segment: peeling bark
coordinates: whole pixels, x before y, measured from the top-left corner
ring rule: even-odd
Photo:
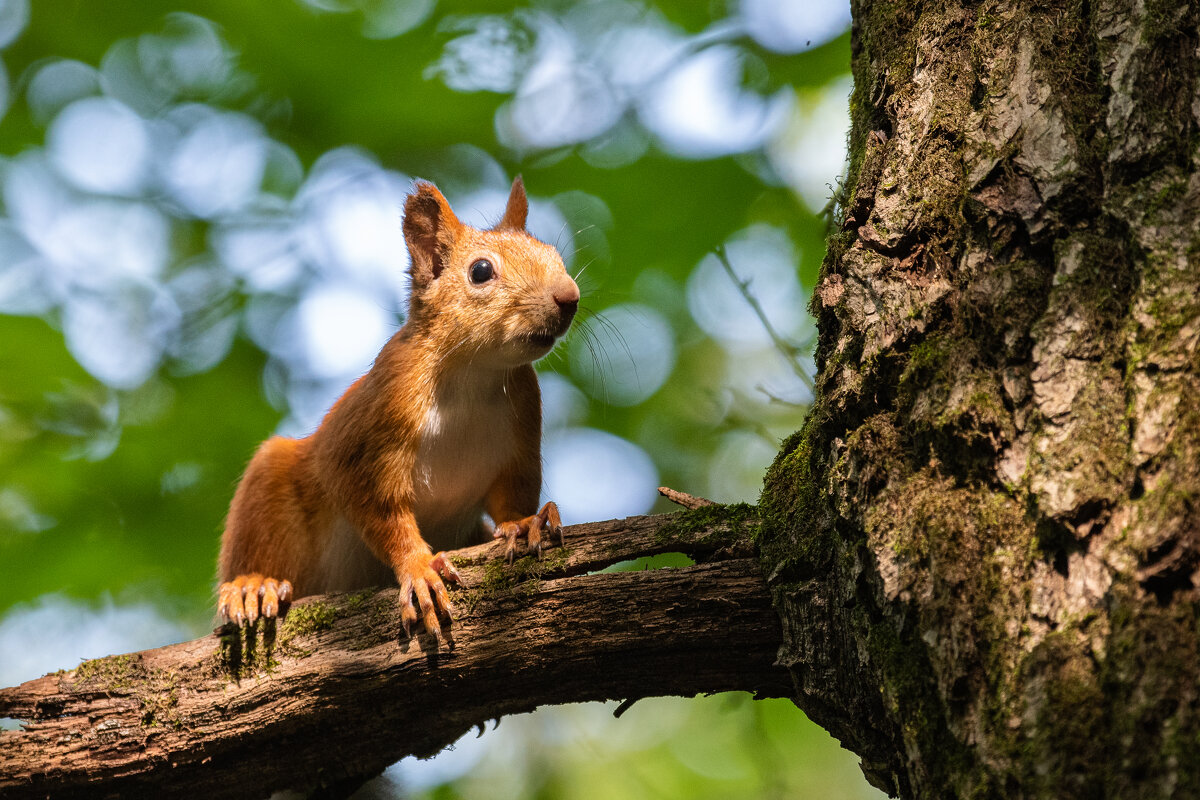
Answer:
[[[765,485],[763,558],[785,629],[781,659],[797,681],[799,705],[860,755],[869,779],[894,795],[924,797],[1200,797],[1200,529],[1196,507],[1200,485],[1200,36],[1197,3],[879,3],[855,1],[851,171],[813,305],[820,327],[818,399],[806,427],[786,443]]]
[[[430,756],[487,720],[546,704],[740,689],[780,697],[791,691],[787,673],[773,663],[781,635],[749,536],[757,520],[743,507],[712,507],[675,515],[597,523],[566,529],[568,548],[551,550],[541,562],[526,557],[510,568],[492,544],[454,552],[464,586],[451,593],[458,610],[450,649],[425,635],[409,641],[400,631],[396,589],[310,598],[293,605],[284,621],[247,638],[233,629],[195,641],[96,661],[0,691],[0,715],[24,719],[26,731],[0,731],[0,795],[6,798],[130,796],[232,798],[259,797],[287,787],[342,795],[406,755]],[[666,552],[684,552],[700,562],[692,567],[598,574],[594,572],[619,561]]]

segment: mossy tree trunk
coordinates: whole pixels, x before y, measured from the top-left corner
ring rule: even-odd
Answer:
[[[1062,1],[970,4],[854,1],[851,168],[814,305],[820,324],[818,399],[807,425],[782,450],[764,488],[763,563],[785,627],[781,660],[791,670],[801,707],[864,758],[864,770],[877,786],[905,797],[1200,797],[1200,333],[1199,14],[1196,3]]]

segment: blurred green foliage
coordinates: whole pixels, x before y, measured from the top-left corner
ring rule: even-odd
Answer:
[[[795,270],[805,291],[812,289],[824,247],[825,223],[772,168],[761,147],[713,158],[683,158],[651,141],[644,154],[612,169],[594,166],[579,153],[587,144],[518,148],[500,142],[495,119],[512,92],[454,91],[430,69],[462,30],[464,14],[512,15],[512,5],[485,0],[438,5],[412,28],[393,36],[364,36],[372,3],[206,0],[179,2],[57,0],[31,6],[28,26],[1,54],[10,82],[10,105],[0,124],[1,178],[21,153],[44,146],[48,128],[24,99],[32,76],[52,59],[73,59],[98,68],[123,44],[170,27],[168,15],[179,10],[213,22],[236,67],[227,84],[203,89],[190,99],[248,115],[296,155],[304,171],[331,149],[352,144],[374,155],[385,168],[452,187],[472,185],[475,152],[486,153],[510,175],[522,173],[533,197],[553,198],[577,234],[576,266],[590,265],[581,280],[589,313],[634,300],[657,309],[672,326],[676,358],[666,385],[635,406],[611,405],[563,351],[541,366],[579,384],[585,404],[577,423],[610,432],[641,446],[655,462],[662,483],[701,494],[723,435],[760,443],[755,469],[761,469],[782,436],[799,426],[805,408],[736,382],[736,357],[703,332],[689,313],[684,287],[700,261],[738,232],[758,224],[782,231],[796,254]],[[254,449],[288,414],[287,403],[269,392],[269,356],[242,331],[219,363],[196,372],[170,360],[135,388],[111,388],[81,368],[64,341],[62,313],[50,308],[41,314],[0,316],[0,613],[51,592],[91,602],[104,596],[152,602],[199,634],[210,619],[215,556],[224,514],[237,478]],[[590,739],[583,750],[531,736],[530,748],[541,748],[523,790],[540,797],[868,796],[850,758],[788,703],[720,699],[673,708],[674,728],[632,753],[615,742]],[[776,54],[728,25],[737,7],[686,0],[661,0],[637,11],[691,37],[716,30],[741,53],[743,87],[761,95],[816,93],[849,71],[849,34],[800,53]],[[180,215],[171,225],[171,271],[208,252],[212,221]],[[492,765],[430,793],[434,797],[483,796]],[[641,725],[637,706],[606,735],[619,736]],[[550,2],[534,7],[542,15],[568,15],[578,3]],[[249,293],[239,289],[228,302],[242,308]],[[705,773],[703,764],[727,771],[724,776]],[[751,292],[770,293],[773,287],[750,285]]]
[[[782,408],[769,431],[757,420],[705,412],[723,387],[719,348],[688,321],[680,287],[698,261],[736,231],[756,222],[785,230],[797,247],[802,283],[811,287],[823,248],[823,221],[803,207],[786,186],[765,182],[746,166],[755,154],[703,160],[680,159],[654,148],[626,167],[605,170],[589,166],[566,149],[518,154],[498,146],[492,119],[504,94],[454,92],[426,73],[450,37],[441,7],[418,27],[392,40],[363,38],[359,14],[322,14],[296,1],[267,4],[197,0],[184,9],[215,22],[253,88],[230,92],[230,106],[263,120],[271,136],[291,147],[306,165],[326,150],[349,143],[376,153],[384,166],[444,183],[469,180],[454,145],[471,144],[494,156],[511,174],[521,172],[534,195],[545,197],[580,191],[602,200],[611,216],[602,251],[590,252],[586,231],[580,239],[586,307],[594,311],[629,300],[668,304],[680,352],[673,379],[649,401],[627,409],[589,400],[587,423],[650,445],[663,482],[702,492],[679,465],[701,463],[721,430],[745,426],[777,437],[796,425],[804,409]],[[61,591],[82,597],[146,586],[176,594],[193,613],[207,606],[217,537],[231,490],[256,443],[268,436],[286,409],[270,407],[261,390],[263,360],[245,340],[210,373],[176,376],[169,363],[149,384],[133,391],[108,389],[73,363],[52,312],[43,321],[0,315],[0,394],[5,424],[0,434],[0,488],[14,487],[53,525],[36,533],[0,529],[0,553],[8,578],[0,584],[0,610],[42,592]],[[174,3],[62,1],[50,6],[34,5],[27,30],[2,54],[16,95],[0,127],[0,152],[11,156],[43,143],[46,133],[18,94],[31,70],[55,56],[98,66],[117,41],[161,30]],[[847,69],[847,36],[802,54],[783,56],[746,44],[763,68],[757,88],[765,93],[783,86],[821,86]],[[659,3],[667,18],[695,33],[721,16],[700,3]],[[204,248],[205,222],[177,224],[172,243],[180,261]],[[202,479],[170,491],[169,473],[192,464]],[[88,451],[105,431],[119,444],[103,459]],[[473,13],[508,11],[504,3],[467,3]],[[652,299],[637,279],[648,272],[660,279]],[[548,360],[551,369],[563,370],[558,355]],[[81,419],[47,423],[73,413]]]

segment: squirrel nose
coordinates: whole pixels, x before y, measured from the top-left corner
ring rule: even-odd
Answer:
[[[580,295],[578,287],[573,280],[568,278],[557,286],[553,292],[553,299],[558,306],[561,314],[568,316],[572,315],[576,312]]]

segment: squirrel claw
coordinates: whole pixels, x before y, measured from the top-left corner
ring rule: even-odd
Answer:
[[[505,539],[505,557],[508,564],[513,565],[516,555],[516,539],[522,532],[522,526],[527,520],[509,521],[501,523],[497,525],[493,534],[494,539]]]
[[[443,551],[434,555],[430,563],[430,567],[444,579],[456,584],[461,583],[461,577],[445,552]]]
[[[443,631],[438,617],[444,617],[449,625],[453,617],[453,608],[444,584],[444,579],[456,584],[461,579],[444,551],[434,556],[426,552],[414,554],[398,569],[401,589],[400,600],[401,619],[406,635],[411,637],[419,619],[422,623],[425,631],[436,638],[443,638]]]
[[[526,538],[526,546],[524,554],[533,555],[539,559],[556,537],[560,546],[566,546],[559,512],[554,501],[548,501],[538,513],[519,520],[503,522],[496,526],[493,537],[506,540],[505,554],[508,564],[512,565],[515,561],[517,549],[516,539],[523,534]]]
[[[537,515],[543,522],[543,526],[548,534],[548,539],[552,539],[557,538],[560,546],[565,546],[565,539],[560,515],[556,504],[552,501],[548,501],[542,508]]]
[[[237,576],[233,581],[221,583],[218,589],[218,614],[226,622],[232,622],[241,627],[254,624],[260,616],[264,618],[274,618],[278,616],[282,605],[288,602],[292,595],[292,586],[289,581],[264,578],[260,573]]]

